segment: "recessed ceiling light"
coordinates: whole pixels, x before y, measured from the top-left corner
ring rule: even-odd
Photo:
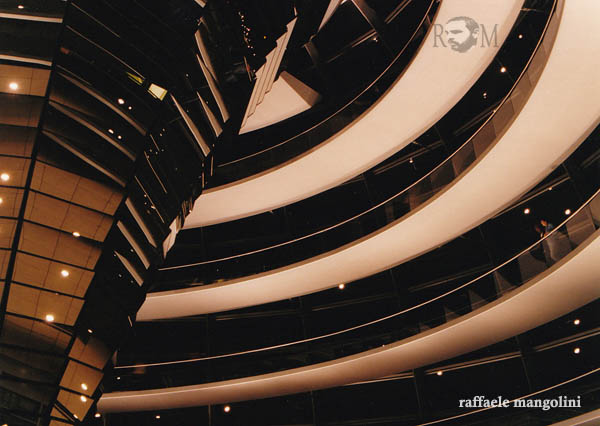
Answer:
[[[12,83],[9,83],[9,88],[12,90],[17,90],[19,87],[18,83],[14,82],[10,82]]]
[[[439,370],[441,371],[438,371],[436,372],[437,376],[442,376],[443,375],[443,371]]]
[[[519,34],[518,37],[519,39],[523,39],[523,34]]]
[[[18,9],[24,9],[24,5],[18,5],[18,7],[17,5]]]
[[[120,140],[123,138],[121,137],[123,136],[119,135],[116,137]]]
[[[74,418],[78,419],[78,416],[75,414],[73,414]]]
[[[7,181],[10,179],[10,175],[6,173],[2,173],[1,175],[0,173],[0,178],[1,180],[6,182]]]
[[[81,386],[82,389],[84,390],[88,390],[88,387],[86,383],[82,383]]]
[[[571,214],[571,210],[570,209],[566,209],[564,213],[566,214],[564,215],[569,215]]]
[[[91,329],[89,329],[87,330],[89,334],[93,334],[93,330]]]
[[[132,106],[128,106],[128,110],[132,110]]]
[[[579,319],[575,319],[573,322],[574,325],[580,325],[581,321]]]
[[[576,354],[579,354],[581,351],[579,347],[577,347],[572,351]]]
[[[108,131],[110,134],[114,134],[114,130],[112,129],[108,129]]]
[[[54,315],[50,314],[48,314],[45,316],[45,320],[48,322],[53,322],[55,318]]]
[[[119,380],[121,379],[120,376],[117,376],[116,379]]]
[[[100,418],[101,416],[101,414],[100,413],[96,413],[94,417],[96,418]]]
[[[345,284],[341,284],[337,286],[339,287],[338,288],[341,290],[343,290],[345,288]]]
[[[503,66],[500,68],[500,72],[503,73],[505,73],[507,70],[507,68]]]
[[[69,271],[68,271],[64,269],[62,270],[61,271],[61,275],[64,277],[68,277],[70,275]]]
[[[0,197],[0,204],[4,203],[3,202],[3,198]]]
[[[483,95],[482,95],[484,99],[487,99],[487,92],[483,92]]]
[[[225,413],[229,413],[231,411],[231,407],[229,405],[225,405],[223,408],[223,410]]]
[[[120,98],[116,101],[121,105],[125,104],[125,100],[121,98]]]
[[[155,417],[156,419],[160,419],[162,417],[160,415],[156,415]]]
[[[76,231],[75,231],[71,234],[75,237],[78,238],[82,235],[78,232]]]
[[[526,215],[530,213],[532,211],[528,208],[525,208],[523,212],[525,215],[526,213]]]
[[[85,403],[86,401],[87,403],[87,398],[85,396],[81,395],[80,398],[81,401]]]

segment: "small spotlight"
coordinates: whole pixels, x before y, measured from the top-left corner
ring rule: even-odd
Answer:
[[[483,92],[483,99],[487,99],[487,92]]]
[[[94,417],[96,418],[100,418],[101,416],[101,414],[100,413],[96,413]]]
[[[564,215],[569,215],[571,214],[571,210],[570,209],[566,209],[564,213],[566,214]]]
[[[579,319],[575,319],[573,322],[573,324],[577,326],[578,325],[580,325],[581,321]]]
[[[70,275],[69,271],[63,269],[61,272],[61,275],[64,277],[68,277]]]
[[[82,389],[84,390],[88,390],[88,387],[86,383],[82,383],[81,386]]]
[[[0,204],[4,203],[3,202],[3,200],[0,196]]]
[[[548,189],[549,191],[553,190],[553,187],[549,187]]]
[[[119,135],[116,137],[120,140],[123,138],[121,137],[123,136]]]
[[[117,100],[118,104],[122,105],[125,104],[125,100],[121,98],[120,98]]]
[[[12,83],[9,83],[9,88],[12,90],[17,90],[19,87],[18,83],[14,82],[10,82]]]
[[[437,376],[441,376],[443,375],[443,371],[439,370],[441,371],[437,371],[436,374]]]
[[[73,415],[75,419],[79,419],[77,415],[75,414],[73,414]]]
[[[17,6],[19,10],[20,8],[21,10],[24,9],[24,5],[19,5]]]
[[[120,380],[121,378],[122,377],[118,376],[117,375],[116,380]]]
[[[160,419],[162,417],[160,415],[156,415],[155,417],[156,419]]]
[[[523,212],[523,213],[527,215],[528,214],[530,214],[531,210],[529,208],[525,208]]]
[[[93,334],[93,330],[91,329],[89,329],[87,330],[89,334]]]
[[[231,411],[231,407],[229,405],[225,405],[223,408],[223,410],[225,413],[229,413]]]
[[[48,314],[45,316],[45,320],[48,322],[53,322],[55,319],[54,315],[50,314]]]
[[[10,179],[10,175],[6,173],[2,173],[1,175],[0,173],[0,179],[5,182],[9,180]]]
[[[577,347],[572,351],[576,354],[579,354],[581,351],[582,350],[578,347]]]
[[[108,129],[108,131],[110,134],[114,134],[114,130],[112,129]]]
[[[132,106],[128,106],[128,110],[132,110]]]
[[[338,288],[341,290],[343,290],[345,288],[345,284],[341,284],[337,286],[339,287]]]
[[[523,34],[519,34],[518,37],[519,39],[523,39]]]
[[[76,231],[75,231],[71,234],[75,237],[78,238],[82,235],[78,232]]]
[[[85,403],[86,401],[87,403],[87,398],[85,396],[81,395],[80,398],[81,401]]]
[[[410,158],[409,161],[410,164],[413,164],[414,162],[413,158]]]
[[[507,70],[507,68],[503,66],[500,68],[500,72],[503,73],[505,73]]]

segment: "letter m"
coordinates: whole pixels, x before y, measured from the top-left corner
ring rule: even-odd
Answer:
[[[488,47],[492,46],[494,47],[498,47],[497,34],[497,32],[498,24],[495,24],[491,34],[489,37],[486,28],[486,26],[482,24],[480,27],[481,27],[482,38],[481,39],[481,47]],[[493,45],[492,42],[492,38],[493,40]]]

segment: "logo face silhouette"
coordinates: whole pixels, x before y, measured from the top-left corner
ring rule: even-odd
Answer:
[[[448,44],[452,50],[462,53],[466,52],[475,46],[477,43],[479,35],[479,24],[471,18],[462,16],[463,17],[456,17],[451,19],[447,22],[444,30]]]
[[[448,47],[455,52],[464,53],[477,46],[481,35],[481,47],[498,47],[497,40],[497,23],[493,28],[491,32],[486,31],[486,27],[480,24],[472,18],[465,16],[458,16],[448,20],[445,25],[439,24],[434,24],[434,47],[438,47],[438,43],[443,47]]]

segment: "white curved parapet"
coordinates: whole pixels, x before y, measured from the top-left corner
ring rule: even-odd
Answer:
[[[376,378],[436,363],[501,341],[549,322],[595,300],[600,297],[600,262],[600,231],[597,230],[577,248],[563,259],[531,281],[483,307],[443,325],[384,347],[323,363],[274,373],[219,382],[170,388],[109,393],[101,397],[97,407],[100,412],[116,412],[170,409],[264,398],[327,388]]]
[[[184,228],[191,228],[234,220],[275,209],[309,197],[336,186],[371,168],[400,150],[426,131],[453,107],[473,85],[492,61],[514,24],[524,0],[451,0],[442,2],[432,29],[407,70],[379,101],[346,128],[312,150],[279,166],[227,185],[207,190],[196,200],[193,210],[186,219]],[[439,35],[448,19],[467,15],[480,24],[479,44],[466,52],[461,53],[443,45],[448,43]]]
[[[331,252],[271,271],[221,283],[179,290],[150,293],[138,314],[138,321],[177,317],[223,311],[261,304],[316,292],[371,275],[406,261],[461,235],[501,211],[550,173],[581,143],[600,121],[600,81],[597,77],[600,66],[600,32],[586,32],[600,14],[600,2],[593,0],[582,0],[575,2],[566,2],[554,47],[536,87],[521,112],[497,144],[450,186],[406,216],[373,234]]]

